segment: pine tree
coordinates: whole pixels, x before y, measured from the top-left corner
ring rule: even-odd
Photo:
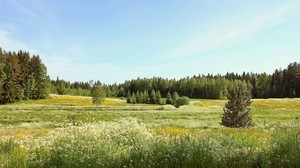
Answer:
[[[227,127],[236,127],[234,128],[243,127],[248,127],[252,125],[252,121],[251,110],[249,107],[251,104],[251,92],[248,87],[246,83],[247,82],[236,81],[235,85],[229,89],[228,97],[229,101],[225,104],[223,117],[222,118],[221,125],[223,125]]]

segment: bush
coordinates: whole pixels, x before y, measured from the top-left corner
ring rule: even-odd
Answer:
[[[174,106],[177,108],[183,105],[188,105],[190,102],[189,98],[184,96],[185,97],[181,97],[177,98],[175,102],[174,101]]]

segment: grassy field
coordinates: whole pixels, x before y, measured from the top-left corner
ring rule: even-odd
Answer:
[[[32,100],[19,102],[14,104],[0,106],[0,167],[129,167],[283,167],[300,167],[300,121],[300,99],[279,99],[253,100],[252,108],[254,127],[245,129],[236,129],[221,127],[220,123],[223,111],[223,107],[226,101],[222,100],[193,100],[190,105],[178,108],[168,105],[161,106],[155,105],[138,105],[126,104],[124,99],[106,99],[102,105],[98,107],[93,105],[90,97],[52,95],[46,100]]]

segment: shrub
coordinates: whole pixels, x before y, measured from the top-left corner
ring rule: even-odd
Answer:
[[[181,97],[177,98],[175,102],[174,101],[174,106],[177,108],[183,105],[188,105],[190,102],[189,98],[184,96],[185,97]]]

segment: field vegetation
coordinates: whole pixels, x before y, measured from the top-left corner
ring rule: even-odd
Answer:
[[[127,104],[125,99],[106,98],[104,102],[99,106],[92,105],[92,97],[50,95],[49,99],[39,100],[27,100],[12,104],[0,106],[0,167],[300,167],[300,147],[300,99],[254,99],[252,105],[253,127],[241,129],[237,128],[227,128],[220,125],[225,100],[192,99],[189,105],[181,106],[177,108],[171,105]]]

